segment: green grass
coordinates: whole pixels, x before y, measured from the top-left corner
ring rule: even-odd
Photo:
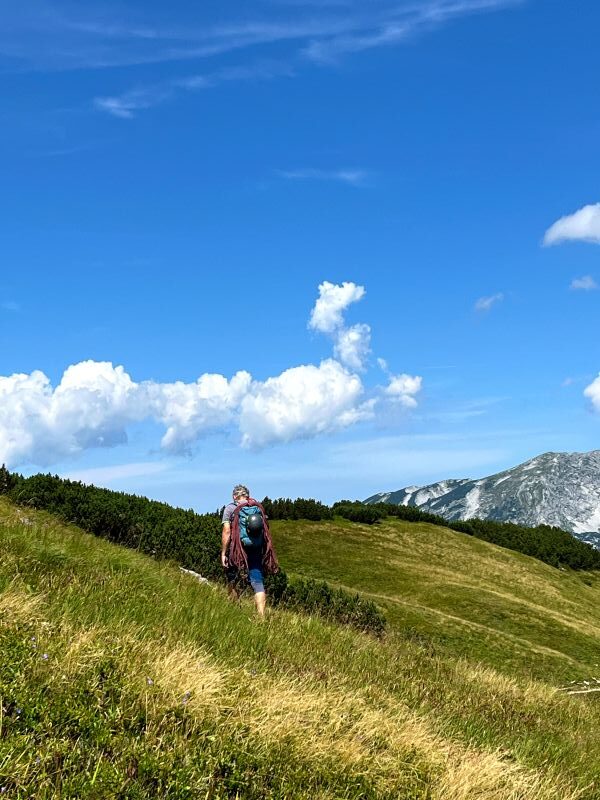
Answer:
[[[355,588],[385,608],[391,630],[399,637],[414,637],[445,654],[472,659],[489,665],[506,674],[539,679],[556,684],[600,674],[600,578],[599,574],[558,570],[539,561],[438,526],[388,519],[375,526],[357,525],[337,518],[334,522],[274,522],[272,526],[281,559],[289,571],[322,578],[336,585]]]
[[[522,625],[532,648],[546,647],[552,630],[534,627],[543,606],[582,623],[598,597],[596,578],[587,587],[580,579],[467,537],[398,522],[366,529],[342,523],[277,523],[273,531],[284,568],[376,594],[389,612],[393,630],[384,642],[314,618],[277,610],[261,625],[254,617],[251,602],[231,605],[220,588],[201,586],[175,568],[94,538],[41,513],[19,511],[0,498],[0,698],[0,783],[6,797],[67,798],[402,798],[424,800],[566,800],[598,798],[596,745],[600,711],[592,696],[568,697],[554,689],[563,672],[581,677],[591,667],[592,633],[580,631],[571,674],[562,663],[571,645],[548,657],[549,673],[532,680],[525,655],[519,649],[514,671],[494,669],[501,638]],[[484,591],[493,577],[499,595],[493,606]],[[445,628],[439,617],[451,615],[459,620]]]

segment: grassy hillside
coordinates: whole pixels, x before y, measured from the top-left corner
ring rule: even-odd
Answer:
[[[350,630],[287,612],[274,612],[262,626],[253,619],[251,604],[231,605],[220,588],[200,585],[173,567],[64,526],[45,513],[18,510],[0,497],[0,790],[5,797],[68,798],[397,798],[437,800],[589,800],[600,797],[595,753],[600,712],[593,695],[570,697],[555,690],[555,678],[533,681],[520,676],[526,661],[520,656],[513,678],[451,651],[468,651],[464,633],[478,618],[476,607],[483,597],[481,623],[493,642],[502,628],[482,615],[492,612],[484,590],[487,579],[503,575],[499,596],[510,594],[502,613],[527,617],[529,636],[536,647],[530,604],[558,609],[565,592],[565,619],[583,619],[599,590],[539,564],[456,534],[434,540],[425,529],[396,522],[369,529],[342,524],[281,523],[274,529],[285,566],[371,591],[389,607],[395,632],[383,643]],[[457,620],[443,633],[439,619],[453,606]],[[584,651],[575,660],[577,671],[587,667]],[[364,543],[367,536],[377,536],[378,549]],[[515,573],[515,586],[507,592],[510,569]],[[409,637],[403,634],[407,620],[415,629]],[[445,638],[442,645],[433,647],[429,637]],[[480,651],[495,658],[494,644]],[[578,607],[576,586],[584,591]]]
[[[445,653],[480,660],[508,674],[536,678],[556,684],[600,674],[600,573],[557,570],[537,560],[436,525],[388,519],[374,526],[357,525],[338,518],[335,522],[276,522],[272,524],[278,552],[287,569],[356,589],[385,608],[390,625],[398,637],[413,637]]]

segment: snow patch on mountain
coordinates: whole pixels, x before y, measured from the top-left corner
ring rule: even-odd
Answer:
[[[574,521],[573,526],[573,532],[576,533],[600,532],[600,501],[596,507],[592,512],[588,519],[582,523],[580,522]]]
[[[511,469],[480,479],[451,479],[421,487],[411,486],[397,491],[378,494],[368,498],[365,503],[385,502],[418,507],[451,520],[477,518],[511,522],[532,526],[543,524],[556,526],[572,532],[582,538],[584,534],[600,534],[600,450],[584,453],[545,453]]]
[[[464,511],[464,518],[469,519],[476,517],[479,509],[481,493],[481,490],[480,486],[476,484],[474,488],[469,491],[465,498]]]

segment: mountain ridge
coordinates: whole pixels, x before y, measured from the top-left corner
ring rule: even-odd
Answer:
[[[422,486],[410,486],[396,491],[376,493],[365,500],[367,504],[383,502],[416,507],[451,520],[478,518],[533,526],[544,524],[562,528],[593,544],[600,545],[600,449],[587,452],[547,452],[509,469],[479,479],[453,478]]]

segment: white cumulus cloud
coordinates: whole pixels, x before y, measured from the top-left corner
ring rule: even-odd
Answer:
[[[255,385],[242,402],[240,424],[243,447],[261,447],[278,442],[285,442],[300,438],[307,438],[347,426],[372,416],[373,402],[363,401],[363,386],[359,377],[351,373],[335,360],[327,359],[318,366],[308,365],[288,369],[278,376]]]
[[[584,395],[589,398],[594,408],[597,412],[600,412],[600,373],[597,378],[584,390]]]
[[[104,362],[87,361],[68,367],[57,387],[52,387],[49,378],[40,371],[0,378],[0,463],[13,464],[32,463],[47,466],[62,459],[73,457],[90,448],[109,447],[126,443],[128,425],[148,419],[161,423],[167,428],[160,443],[165,452],[180,453],[188,451],[204,436],[218,430],[239,430],[242,446],[256,448],[300,438],[308,438],[348,426],[372,416],[374,401],[365,399],[361,379],[334,359],[327,359],[318,366],[308,365],[292,368],[262,382],[253,380],[249,373],[240,371],[230,379],[218,374],[204,374],[192,383],[134,382],[123,367]]]
[[[357,370],[362,370],[370,351],[370,341],[371,331],[370,326],[363,324],[357,324],[348,328],[340,328],[335,337],[334,353],[339,360],[351,368]]]
[[[421,391],[422,385],[422,378],[419,376],[413,376],[406,374],[395,375],[390,376],[390,380],[388,385],[385,390],[385,393],[391,400],[400,404],[407,408],[413,408],[417,406],[416,395]]]
[[[328,433],[373,417],[378,400],[374,392],[368,394],[357,372],[363,369],[370,350],[371,327],[363,323],[347,327],[342,316],[346,307],[364,297],[364,287],[348,282],[339,285],[323,282],[308,325],[333,337],[335,358],[324,359],[319,365],[295,366],[263,381],[255,381],[247,371],[239,371],[230,378],[223,375],[204,373],[194,382],[135,381],[122,366],[88,360],[69,366],[55,387],[42,371],[0,377],[0,462],[12,466],[25,463],[46,466],[76,456],[89,448],[110,447],[126,443],[130,426],[149,420],[164,426],[161,449],[174,454],[188,452],[204,437],[219,430],[238,435],[242,447],[257,448]],[[389,375],[390,382],[382,395],[409,408],[417,404],[415,398],[421,387],[421,377]]]
[[[127,427],[133,423],[149,419],[163,424],[167,428],[160,444],[166,452],[184,453],[206,433],[223,428],[234,422],[242,401],[249,391],[252,381],[249,372],[239,372],[230,379],[218,374],[204,374],[194,383],[134,382],[123,367],[106,362],[85,361],[67,368],[55,389],[42,372],[0,378],[0,461],[12,464],[29,462],[46,465],[95,447],[108,447],[127,442]]]
[[[566,241],[583,241],[600,244],[600,203],[587,205],[570,215],[564,216],[558,220],[545,232],[543,243],[546,247]]]
[[[114,368],[111,364],[88,361],[67,368],[58,387],[53,389],[49,379],[40,371],[0,378],[0,460],[9,463],[21,463],[28,460],[45,465],[64,457],[76,454],[89,447],[114,445],[126,441],[126,425],[145,416],[143,407],[139,405],[138,388],[121,367]]]
[[[229,380],[220,374],[204,374],[194,383],[177,382],[168,384],[149,383],[145,385],[146,394],[149,400],[148,409],[152,416],[167,426],[167,430],[160,443],[165,450],[177,453],[186,451],[206,432],[223,428],[233,421],[241,403],[253,380],[248,372],[240,371]]]
[[[312,310],[309,322],[309,328],[331,336],[334,341],[334,353],[341,362],[352,369],[363,370],[370,351],[371,327],[364,323],[346,327],[343,315],[348,306],[362,299],[366,293],[364,287],[351,282],[345,282],[339,285],[324,281],[319,287],[319,296]]]
[[[349,305],[362,299],[365,294],[365,288],[352,282],[345,282],[340,285],[335,285],[328,281],[324,281],[319,287],[319,296],[312,310],[309,322],[309,327],[323,333],[332,333],[343,326],[343,313]]]

